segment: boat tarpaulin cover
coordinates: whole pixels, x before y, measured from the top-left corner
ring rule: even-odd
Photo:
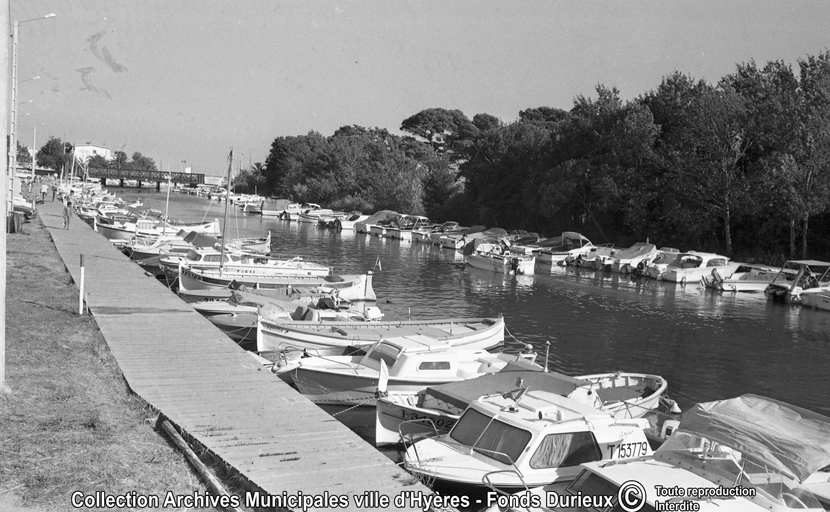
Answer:
[[[738,450],[747,455],[789,473],[801,482],[816,471],[830,465],[830,418],[811,411],[775,400],[751,394],[746,394],[736,398],[698,404],[683,414],[679,430],[703,436]]]
[[[195,247],[217,247],[222,243],[219,239],[205,234],[193,231],[188,234],[185,238],[185,241],[189,242]]]
[[[542,390],[568,397],[576,388],[589,384],[588,382],[555,372],[545,372],[539,366],[533,365],[521,360],[509,362],[503,369],[498,372],[471,379],[426,388],[426,394],[452,404],[461,409],[480,397],[488,394],[513,391],[518,387],[516,381],[518,377],[523,380],[522,386],[532,390]]]
[[[271,211],[276,211],[281,212],[286,210],[290,204],[290,201],[287,199],[268,199],[263,202],[263,209]]]
[[[397,212],[390,210],[381,210],[371,215],[363,221],[366,224],[375,224],[379,222],[386,221],[394,218],[399,215]]]

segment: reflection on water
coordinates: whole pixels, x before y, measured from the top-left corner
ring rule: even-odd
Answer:
[[[826,374],[830,364],[830,313],[773,303],[760,294],[715,293],[694,282],[683,285],[581,268],[538,265],[535,276],[518,276],[465,268],[462,254],[432,245],[372,237],[362,234],[318,229],[316,225],[281,221],[277,218],[246,215],[233,208],[227,230],[228,237],[263,236],[270,228],[278,252],[328,261],[339,274],[365,272],[375,268],[374,287],[386,319],[492,316],[504,315],[509,332],[516,338],[505,341],[509,348],[518,350],[522,343],[531,343],[543,355],[546,341],[550,341],[549,367],[574,375],[619,370],[657,373],[669,379],[669,391],[684,409],[697,402],[727,398],[746,393],[761,394],[830,415]],[[171,196],[171,218],[199,221],[203,218],[222,218],[225,204],[208,206],[206,200],[192,196]],[[164,194],[140,193],[147,207],[164,210]],[[135,189],[115,189],[127,201],[139,196]]]

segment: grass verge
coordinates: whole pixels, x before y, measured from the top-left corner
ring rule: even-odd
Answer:
[[[38,218],[26,224],[25,233],[7,236],[6,350],[6,382],[13,392],[9,394],[0,393],[0,494],[13,493],[19,495],[23,505],[48,510],[74,510],[70,497],[76,490],[92,496],[98,490],[114,495],[138,494],[159,496],[162,503],[168,492],[179,495],[204,494],[206,490],[181,454],[155,428],[156,412],[129,390],[92,316],[77,316],[78,293],[46,230]],[[112,510],[93,507],[84,510]]]

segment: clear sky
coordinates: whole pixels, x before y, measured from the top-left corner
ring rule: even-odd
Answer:
[[[18,139],[30,146],[35,124],[37,148],[52,135],[71,142],[99,144],[132,155],[136,150],[175,172],[183,169],[183,160],[196,172],[218,175],[226,168],[229,148],[235,148],[235,169],[244,152],[244,163],[264,161],[276,136],[303,135],[313,130],[328,136],[344,124],[385,128],[397,134],[402,120],[426,108],[460,109],[469,117],[485,112],[511,123],[522,109],[544,106],[570,109],[577,94],[593,97],[596,84],[616,86],[627,101],[657,87],[662,77],[675,70],[712,82],[733,71],[737,62],[783,60],[796,66],[798,59],[830,49],[830,1],[717,0],[667,1],[452,0],[296,1],[266,0],[11,0],[11,19],[23,21],[55,12],[56,18],[21,23],[18,54],[19,102]]]

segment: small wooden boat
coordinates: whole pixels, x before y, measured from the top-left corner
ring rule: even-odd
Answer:
[[[503,344],[505,327],[503,317],[491,318],[458,318],[429,320],[387,321],[364,323],[342,322],[273,321],[260,316],[258,323],[257,351],[277,351],[286,346],[298,348],[327,348],[349,346],[369,346],[389,337],[418,336],[440,341],[452,346],[480,349],[490,349]]]
[[[431,385],[468,379],[500,370],[510,361],[525,356],[500,353],[492,354],[486,351],[452,346],[446,342],[420,335],[386,337],[372,346],[364,356],[343,356],[313,357],[301,359],[295,368],[290,371],[294,384],[308,398],[317,403],[347,403],[374,406],[377,398],[378,386],[382,378],[387,391],[398,393],[414,393]]]
[[[232,275],[228,274],[213,276],[195,272],[183,266],[178,276],[178,283],[179,293],[186,301],[193,302],[206,298],[210,299],[230,296],[231,285],[243,285],[256,290],[279,290],[289,288],[296,289],[300,288],[313,289],[321,293],[337,293],[340,298],[352,301],[373,301],[377,300],[372,284],[373,273],[354,275],[331,275],[323,277],[311,276],[288,276],[261,278],[249,275]]]

